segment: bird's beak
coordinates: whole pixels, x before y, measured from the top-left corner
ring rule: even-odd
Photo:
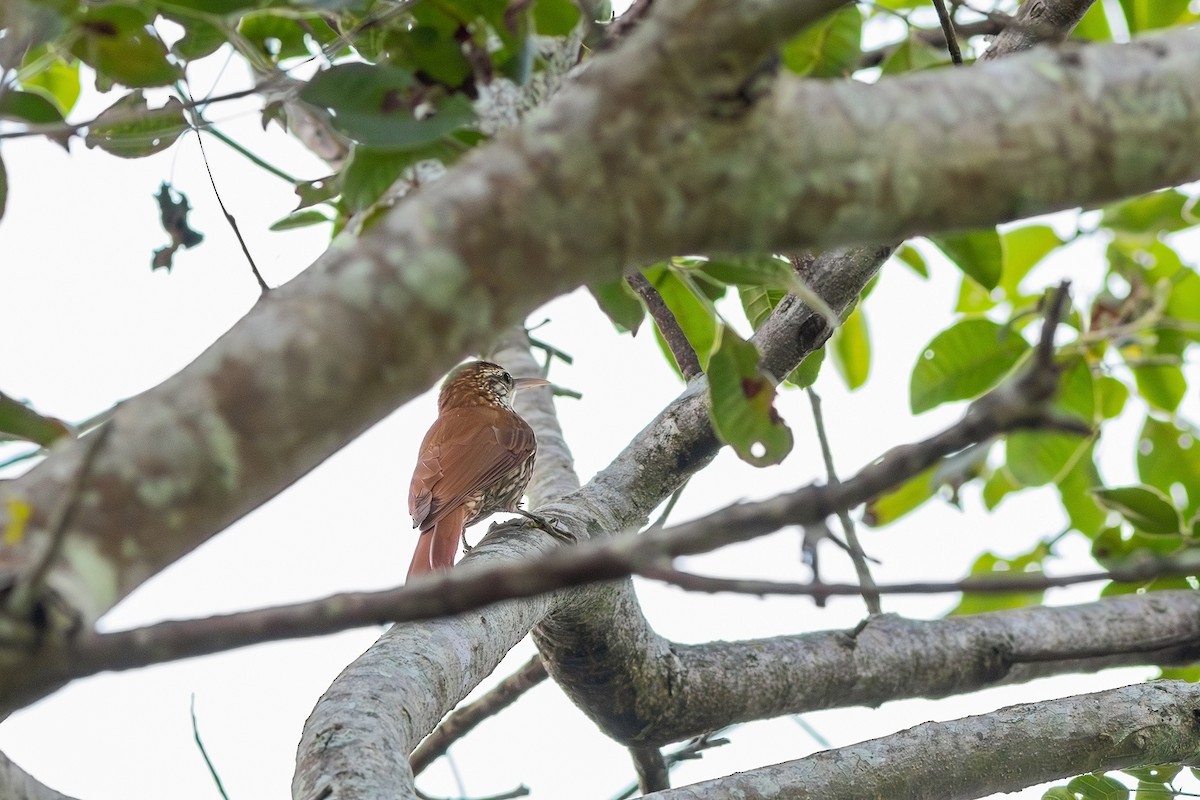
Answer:
[[[534,377],[524,377],[514,379],[514,392],[518,390],[541,386],[550,385],[550,381],[542,378]]]

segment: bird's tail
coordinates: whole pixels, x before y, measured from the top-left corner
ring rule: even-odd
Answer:
[[[444,515],[434,526],[421,532],[408,573],[409,580],[416,576],[447,569],[453,566],[456,553],[462,538],[466,516],[466,508],[461,506]]]

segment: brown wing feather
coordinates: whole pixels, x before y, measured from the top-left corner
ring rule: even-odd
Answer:
[[[456,508],[519,465],[535,451],[536,443],[533,432],[523,420],[507,410],[477,407],[451,409],[440,415],[425,437],[410,486],[409,507],[416,527],[424,531],[434,526],[447,512]]]

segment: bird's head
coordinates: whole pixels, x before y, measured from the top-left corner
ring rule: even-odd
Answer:
[[[499,405],[511,408],[513,396],[518,389],[550,384],[546,379],[531,377],[513,378],[509,372],[499,365],[485,361],[473,361],[459,367],[451,373],[443,384],[439,396],[439,409],[475,405]]]

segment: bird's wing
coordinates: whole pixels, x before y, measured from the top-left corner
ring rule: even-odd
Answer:
[[[439,416],[423,441],[410,487],[409,507],[415,526],[422,530],[432,527],[449,511],[459,506],[509,472],[515,469],[535,452],[536,442],[532,429],[518,416],[502,410],[471,407],[450,410]]]

